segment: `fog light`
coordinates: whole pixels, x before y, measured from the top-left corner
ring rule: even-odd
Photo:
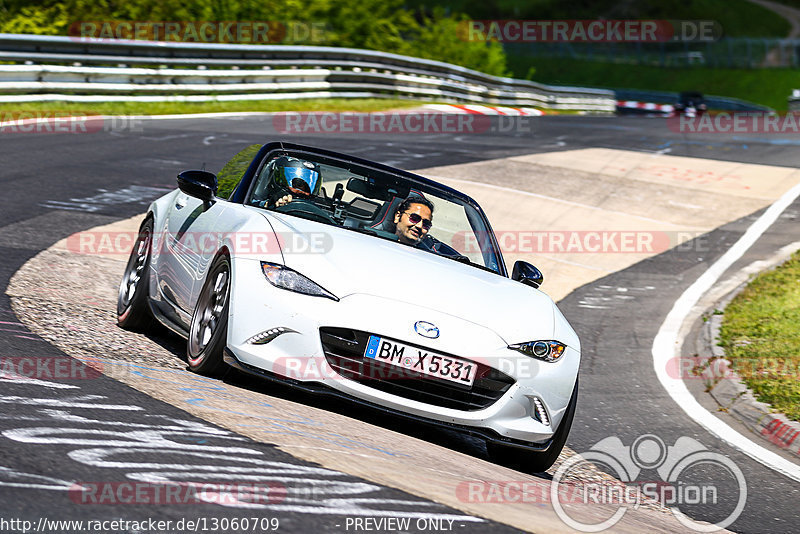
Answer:
[[[260,345],[267,344],[282,334],[287,333],[297,333],[297,332],[287,327],[275,327],[251,337],[245,342],[251,344]]]
[[[534,418],[546,426],[550,426],[550,422],[545,409],[542,401],[537,397],[530,397],[533,407],[533,412]]]

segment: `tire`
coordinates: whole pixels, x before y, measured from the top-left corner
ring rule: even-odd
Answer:
[[[488,455],[494,462],[516,468],[527,473],[542,473],[552,466],[558,458],[565,444],[571,428],[575,413],[578,395],[578,379],[576,378],[574,389],[562,421],[553,437],[553,441],[549,449],[544,452],[534,452],[492,442],[486,442]]]
[[[119,286],[117,308],[117,325],[125,329],[142,331],[146,330],[153,325],[154,319],[149,307],[149,269],[152,250],[152,243],[154,223],[152,217],[148,217],[140,226],[136,241],[133,246],[124,274]]]
[[[223,351],[226,345],[231,275],[230,258],[226,255],[220,255],[213,262],[197,300],[191,321],[187,349],[187,359],[190,369],[195,372],[207,376],[220,376],[227,368],[223,360]]]

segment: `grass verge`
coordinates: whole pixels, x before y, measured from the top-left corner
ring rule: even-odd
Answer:
[[[800,251],[788,261],[776,269],[762,273],[753,280],[725,309],[719,343],[725,350],[727,358],[732,361],[733,367],[760,401],[768,403],[777,411],[796,421],[800,421],[800,327]]]
[[[84,113],[110,115],[159,115],[226,112],[271,112],[294,111],[324,111],[341,112],[345,111],[366,112],[416,107],[429,102],[395,99],[298,99],[294,100],[271,100],[216,102],[120,102],[88,103],[56,101],[52,102],[0,103],[0,113],[35,112]]]
[[[526,78],[531,67],[535,68],[533,79],[538,82],[548,84],[611,88],[623,88],[666,91],[700,91],[706,94],[737,98],[768,106],[779,111],[787,111],[788,99],[794,89],[799,89],[797,71],[788,69],[733,69],[688,67],[684,68],[667,68],[596,62],[558,58],[544,58],[527,56],[509,55],[509,65],[515,77]]]

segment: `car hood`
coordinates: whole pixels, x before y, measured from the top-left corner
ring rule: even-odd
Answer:
[[[550,297],[541,291],[496,274],[424,251],[372,236],[291,216],[270,213],[265,214],[280,237],[285,264],[317,283],[341,299],[353,294],[365,294],[408,303],[454,316],[492,330],[508,344],[539,339],[552,339],[557,326],[561,326],[563,318]],[[569,327],[569,337],[577,344],[577,338]],[[570,339],[561,339],[570,345]]]

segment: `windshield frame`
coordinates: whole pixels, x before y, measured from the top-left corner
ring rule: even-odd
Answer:
[[[470,262],[468,265],[508,278],[509,274],[502,253],[487,216],[477,202],[467,195],[440,183],[416,174],[368,160],[321,149],[288,143],[269,143],[260,150],[231,196],[232,202],[249,206],[248,201],[252,196],[264,167],[274,158],[282,155],[309,159],[316,162],[335,166],[365,177],[370,172],[396,179],[400,182],[422,190],[427,190],[445,200],[466,205],[473,209],[473,216],[469,216],[470,211],[466,210],[468,223],[476,236],[481,235],[480,241],[487,241],[490,250],[479,247],[485,263],[490,264],[490,256],[494,256],[498,269]],[[478,221],[483,225],[484,229],[474,228]],[[480,217],[480,221],[473,220],[475,213]],[[280,213],[269,209],[265,210],[271,213]],[[343,226],[335,226],[338,228],[349,229]]]

